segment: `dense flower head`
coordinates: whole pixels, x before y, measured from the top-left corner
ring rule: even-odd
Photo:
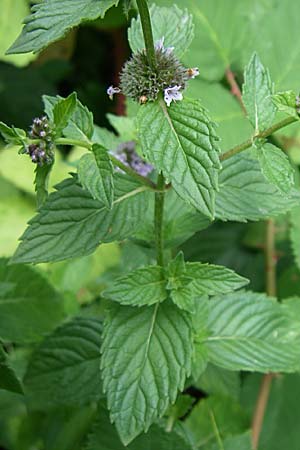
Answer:
[[[51,136],[52,132],[47,116],[43,116],[43,117],[34,119],[30,129],[29,136],[34,139],[36,139],[51,140]]]
[[[120,87],[123,94],[141,103],[157,100],[159,93],[162,93],[168,106],[169,106],[172,100],[182,100],[182,92],[185,88],[188,80],[197,76],[199,72],[197,68],[193,69],[187,69],[178,59],[174,53],[174,47],[165,48],[163,45],[163,39],[157,42],[155,48],[156,64],[155,68],[151,67],[147,58],[146,51],[142,50],[134,54],[125,64],[120,75]],[[111,87],[111,93],[116,89]]]
[[[124,143],[121,143],[113,153],[122,163],[129,167],[130,167],[138,173],[143,176],[147,176],[153,170],[153,166],[149,164],[140,157],[135,150],[137,144],[133,141],[129,141]]]
[[[28,154],[31,158],[32,162],[40,166],[52,164],[54,160],[54,154],[52,150],[49,150],[44,142],[41,142],[37,144],[31,144],[27,146],[24,153]]]
[[[48,120],[47,116],[43,116],[42,118],[34,118],[28,134],[28,137],[35,141],[24,147],[24,149],[19,153],[24,153],[29,155],[32,162],[40,166],[53,164],[54,160],[54,145],[52,141],[52,130]]]

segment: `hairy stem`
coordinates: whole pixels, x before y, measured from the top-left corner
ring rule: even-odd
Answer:
[[[154,219],[155,227],[155,238],[157,257],[157,264],[163,267],[164,263],[164,256],[163,233],[163,219],[164,199],[164,195],[163,189],[164,191],[165,183],[164,177],[161,172],[158,176],[157,184],[157,188],[160,192],[155,193],[155,215]]]
[[[297,121],[298,121],[298,119],[294,117],[287,117],[287,118],[273,125],[265,130],[250,138],[246,141],[234,147],[221,155],[220,156],[220,161],[225,160],[249,148],[253,145],[253,139],[258,138],[262,139],[272,135],[275,132]]]
[[[145,45],[148,61],[151,67],[155,68],[156,63],[155,50],[152,29],[150,15],[147,0],[136,0],[141,20]]]
[[[239,86],[236,81],[235,76],[230,67],[228,67],[225,72],[226,79],[231,89],[231,91],[232,95],[236,97],[245,115],[247,114],[247,112],[242,99],[242,94],[240,89]]]
[[[276,233],[274,219],[269,219],[266,223],[266,242],[265,249],[266,283],[266,291],[269,296],[276,296],[276,258],[275,237]],[[263,377],[253,416],[252,427],[252,438],[253,450],[257,450],[264,419],[264,417],[268,401],[273,377],[273,374],[267,374]]]
[[[136,172],[130,167],[126,165],[113,155],[109,154],[109,156],[114,166],[118,167],[132,178],[144,185],[152,189],[156,189],[156,185],[148,178],[141,175]],[[92,147],[93,143],[92,142],[76,140],[72,139],[64,138],[60,138],[55,141],[55,145],[69,145],[82,147],[92,151]]]

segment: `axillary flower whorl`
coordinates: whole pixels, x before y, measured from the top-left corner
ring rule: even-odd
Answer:
[[[111,86],[106,90],[111,99],[113,95],[120,92],[140,103],[145,103],[149,101],[155,101],[161,92],[168,107],[172,101],[182,100],[182,93],[186,86],[188,80],[200,74],[197,68],[187,69],[178,59],[174,53],[174,47],[165,48],[163,44],[164,40],[163,38],[155,44],[156,65],[154,68],[149,65],[145,50],[138,51],[125,63],[120,74],[120,87],[115,87]]]
[[[30,138],[36,141],[36,142],[31,143],[21,150],[21,152],[29,155],[32,162],[40,166],[53,164],[54,160],[54,146],[52,142],[52,132],[47,116],[42,116],[44,117],[34,119],[28,134]]]

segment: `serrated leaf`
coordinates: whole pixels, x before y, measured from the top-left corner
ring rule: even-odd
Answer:
[[[31,15],[24,20],[25,25],[20,35],[7,52],[7,54],[34,52],[40,51],[51,43],[61,38],[73,27],[78,26],[82,21],[94,20],[99,17],[103,17],[109,8],[118,4],[118,0],[45,0],[34,5],[31,9]]]
[[[25,343],[34,342],[40,340],[45,334],[49,332],[65,318],[63,299],[45,279],[35,270],[29,267],[20,265],[16,266],[7,266],[8,260],[2,258],[0,261],[0,338],[6,341],[21,343]]]
[[[203,264],[195,262],[188,262],[185,264],[186,270],[186,275],[192,279],[190,286],[197,296],[206,295],[210,295],[224,294],[240,288],[249,283],[249,280],[237,274],[232,270],[222,266],[207,264]]]
[[[76,93],[71,93],[67,98],[60,100],[54,105],[53,110],[53,120],[55,127],[55,134],[58,138],[62,133],[63,130],[67,125],[71,117],[75,110],[77,101],[77,97]]]
[[[165,287],[166,281],[165,281],[162,267],[158,266],[147,266],[138,269],[116,280],[113,285],[104,291],[103,295],[108,298],[118,302],[123,305],[136,306],[152,305],[161,302],[167,298],[167,292]]]
[[[283,112],[292,117],[296,117],[299,121],[299,116],[296,110],[296,95],[294,91],[286,91],[284,92],[280,92],[273,95],[272,94],[272,99],[274,104],[278,110]]]
[[[127,448],[122,444],[115,428],[110,422],[107,411],[105,411],[103,407],[99,407],[98,417],[94,424],[91,432],[88,436],[86,450],[123,450],[126,448],[129,450],[144,450],[148,449],[171,450],[191,450],[191,447],[175,432],[167,432],[157,425],[153,425],[149,430],[147,434],[137,437]]]
[[[290,221],[291,221],[291,225],[290,234],[291,244],[296,264],[300,270],[300,208],[298,205],[298,207],[291,210]]]
[[[64,136],[70,139],[81,140],[86,142],[90,142],[94,132],[93,118],[93,114],[89,111],[87,107],[83,106],[81,102],[77,99],[76,103],[76,107],[70,117],[66,127],[64,128],[63,133]],[[56,104],[61,100],[63,100],[63,97],[57,96],[50,96],[44,95],[43,100],[46,114],[52,121],[54,120],[53,113],[53,109]]]
[[[219,181],[220,189],[216,197],[216,217],[222,220],[227,220],[245,222],[248,220],[258,220],[279,215],[284,213],[290,210],[299,203],[300,193],[297,189],[292,189],[289,195],[283,194],[273,185],[267,182],[262,174],[258,161],[244,154],[235,156],[222,162],[223,167],[220,174]]]
[[[101,242],[111,242],[115,240],[123,239],[133,234],[147,208],[149,193],[146,188],[141,186],[124,175],[116,174],[114,178],[115,188],[115,198],[112,210],[108,212],[105,205],[99,201],[92,198],[89,192],[82,188],[75,178],[66,179],[56,187],[57,191],[50,194],[46,202],[35,217],[29,222],[29,226],[21,238],[21,242],[12,260],[14,262],[39,262],[58,261],[77,256],[82,256],[92,253]]]
[[[155,165],[156,169],[161,170],[170,180],[175,190],[181,198],[211,219],[214,215],[215,192],[218,187],[218,172],[220,168],[219,151],[217,144],[218,137],[215,132],[215,127],[198,101],[186,99],[176,104],[172,104],[168,109],[163,100],[153,103],[149,103],[141,107],[137,119],[139,135],[143,151],[151,163]]]
[[[23,145],[24,139],[26,138],[26,134],[25,131],[14,127],[10,127],[5,124],[6,123],[0,122],[0,133],[8,144],[17,145]]]
[[[8,364],[6,360],[6,355],[0,343],[0,389],[3,389],[12,392],[21,394],[23,393],[23,389],[20,381],[17,377],[14,371]],[[1,287],[1,282],[0,285]]]
[[[180,308],[193,313],[195,312],[195,305],[199,298],[204,295],[210,295],[224,294],[240,288],[249,282],[248,280],[235,273],[235,272],[225,267],[206,264],[186,262],[182,273],[177,273],[177,278],[173,282],[171,277],[169,275],[167,288],[171,289],[170,295],[175,304]],[[170,285],[170,281],[172,281],[172,285]]]
[[[216,365],[231,370],[243,370],[265,372],[293,372],[299,367],[300,341],[290,330],[290,324],[284,312],[279,303],[263,294],[257,294],[250,292],[241,292],[214,298],[209,302],[210,308],[207,326],[210,335],[202,340],[207,350],[210,361]]]
[[[37,166],[35,172],[35,179],[34,181],[35,189],[37,196],[37,207],[40,208],[46,200],[48,196],[48,185],[50,173],[53,166],[52,163],[51,165]]]
[[[57,329],[43,341],[41,345],[33,352],[24,380],[26,394],[31,406],[35,408],[42,408],[60,405],[80,405],[99,400],[101,396],[102,386],[100,372],[100,352],[102,325],[99,320],[88,318],[76,318]]]
[[[107,150],[102,146],[98,144],[94,144],[92,150],[94,154],[87,154],[83,155],[78,164],[78,177],[82,186],[89,191],[93,198],[102,202],[108,209],[112,209],[114,191],[113,176],[113,166],[110,160]]]
[[[194,28],[192,15],[188,13],[187,9],[181,10],[175,4],[170,7],[159,7],[153,4],[150,9],[150,13],[153,30],[154,41],[156,42],[163,38],[164,38],[164,47],[174,47],[175,54],[180,58],[190,45],[194,36]],[[145,46],[140,18],[139,16],[137,19],[133,19],[130,27],[128,31],[128,38],[130,46],[133,52],[136,52],[145,48]]]
[[[178,390],[183,390],[185,381],[191,370],[192,347],[191,336],[191,325],[189,316],[175,307],[169,302],[164,302],[155,306],[136,308],[115,305],[111,310],[109,316],[106,320],[102,350],[102,369],[104,390],[107,396],[111,419],[115,424],[122,441],[126,446],[143,431],[147,431],[150,426],[156,419],[164,414],[170,403],[174,403]]]
[[[264,67],[256,53],[254,53],[251,58],[249,63],[244,72],[243,97],[243,101],[246,108],[248,117],[255,130],[255,134],[269,127],[272,123],[274,119],[276,111],[275,105],[272,101],[273,87],[268,70]]]
[[[265,177],[269,182],[277,187],[281,192],[286,193],[290,193],[292,188],[295,186],[294,174],[294,170],[290,163],[288,156],[279,148],[271,144],[266,143],[263,146],[256,149],[255,154],[259,161],[262,172]]]

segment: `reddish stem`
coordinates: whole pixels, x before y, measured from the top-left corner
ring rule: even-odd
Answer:
[[[246,109],[243,103],[242,98],[242,94],[240,89],[236,81],[235,76],[230,67],[228,67],[225,72],[226,79],[230,86],[232,95],[234,95],[237,99],[245,115],[247,114]]]

